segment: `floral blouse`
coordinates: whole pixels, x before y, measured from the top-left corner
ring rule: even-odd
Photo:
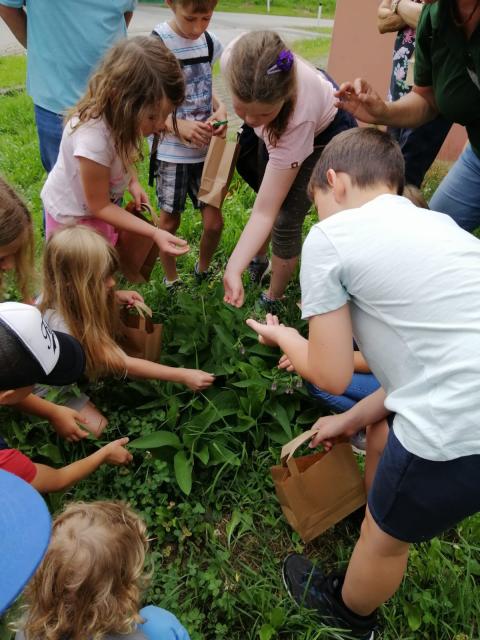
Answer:
[[[390,100],[394,101],[409,93],[412,87],[407,82],[407,76],[409,63],[414,53],[415,47],[415,29],[407,26],[399,31],[398,30],[394,46],[393,57],[393,63],[390,87]],[[416,2],[422,2],[422,0],[413,0]]]

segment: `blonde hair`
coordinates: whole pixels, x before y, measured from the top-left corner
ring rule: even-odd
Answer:
[[[22,240],[19,248],[14,257],[16,282],[23,299],[29,300],[34,281],[33,271],[34,265],[34,244],[32,219],[27,206],[9,184],[0,177],[0,247],[4,247],[18,240]],[[0,295],[3,288],[3,271],[0,270]]]
[[[430,209],[421,190],[417,186],[410,183],[407,183],[404,188],[402,195],[410,200],[415,206],[426,209]]]
[[[283,100],[284,104],[275,119],[266,126],[267,133],[270,144],[275,145],[286,129],[295,106],[297,86],[295,62],[289,71],[281,71],[277,73],[267,74],[267,70],[276,64],[279,54],[288,47],[278,34],[272,31],[253,31],[240,37],[233,46],[227,68],[227,77],[232,93],[244,103],[263,102],[269,104],[274,104]]]
[[[133,632],[136,624],[142,621],[139,612],[142,594],[148,583],[148,577],[144,569],[147,548],[146,527],[138,515],[123,502],[98,501],[90,503],[77,502],[69,504],[54,521],[51,540],[46,555],[24,593],[25,613],[19,624],[28,640],[100,640],[106,634],[125,634]]]
[[[116,343],[115,338],[118,313],[113,287],[106,287],[106,280],[114,275],[118,268],[118,257],[115,249],[102,236],[92,229],[82,225],[76,225],[60,230],[52,235],[46,245],[43,258],[43,290],[39,309],[43,313],[52,308],[63,318],[71,333],[82,345],[85,351],[87,364],[86,369],[87,375],[94,378],[103,373],[125,374],[125,362],[123,353]]]
[[[112,134],[116,150],[126,170],[142,156],[143,137],[140,128],[140,121],[146,109],[157,106],[159,102],[169,100],[174,108],[181,104],[185,97],[185,81],[180,65],[174,54],[166,47],[160,39],[152,36],[137,36],[132,38],[123,39],[109,50],[90,79],[86,93],[69,113],[68,117],[77,116],[78,120],[73,129],[90,120],[103,117]],[[174,117],[174,128],[177,123]]]

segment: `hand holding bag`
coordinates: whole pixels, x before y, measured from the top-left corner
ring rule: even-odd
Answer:
[[[310,541],[366,503],[364,483],[349,442],[335,445],[329,452],[319,452],[297,458],[292,457],[296,449],[312,437],[315,432],[313,429],[301,434],[283,447],[281,453],[281,465],[272,467],[271,471],[276,493],[287,521],[306,543]]]
[[[131,313],[128,309],[124,308],[121,310],[118,342],[127,355],[137,358],[158,362],[161,354],[162,336],[163,325],[154,323],[151,321],[152,311],[148,306],[138,301],[134,306],[137,313]]]
[[[116,247],[119,257],[121,270],[125,278],[131,282],[140,283],[148,282],[154,266],[159,255],[159,251],[158,247],[152,238],[129,231],[120,230],[118,240]],[[142,213],[135,210],[135,204],[132,202],[126,206],[126,211],[159,228],[159,218],[151,206],[142,202],[142,210],[147,212],[151,215],[152,223]]]
[[[198,199],[205,203],[220,209],[227,194],[230,183],[235,169],[236,163],[240,149],[237,135],[237,142],[233,142],[218,136],[212,136],[206,158],[205,158],[200,186],[198,194]]]

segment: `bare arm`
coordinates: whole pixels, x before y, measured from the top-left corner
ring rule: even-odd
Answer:
[[[147,360],[125,356],[125,363],[127,374],[138,378],[162,380],[183,384],[187,386],[194,391],[199,391],[208,387],[214,382],[215,376],[202,370],[192,369],[187,369],[180,367],[171,367]]]
[[[241,276],[251,260],[269,236],[273,227],[280,208],[288,193],[298,173],[300,168],[288,169],[276,169],[268,163],[260,189],[257,195],[251,215],[229,260],[224,275],[225,301],[235,306],[243,305],[244,294]]]
[[[353,82],[343,83],[335,94],[337,98],[336,106],[349,112],[357,118],[366,123],[408,128],[415,128],[435,118],[438,112],[432,87],[419,87],[415,85],[410,93],[393,102],[385,102],[366,80],[358,78]]]
[[[3,5],[0,5],[0,16],[5,22],[12,33],[21,45],[25,48],[27,48],[27,15],[23,7],[19,8],[7,7]]]
[[[391,10],[391,0],[382,0],[377,11],[377,25],[378,31],[382,34],[389,32],[395,32],[407,26],[401,16]]]
[[[71,486],[90,475],[100,466],[105,463],[116,465],[123,465],[128,463],[132,460],[132,456],[124,447],[128,442],[130,438],[122,438],[106,445],[89,456],[64,467],[59,469],[40,464],[35,464],[37,471],[36,475],[31,484],[36,489],[42,493],[54,492],[63,490]]]
[[[77,441],[88,436],[88,433],[80,428],[80,424],[86,425],[87,422],[80,413],[70,408],[58,405],[32,394],[28,396],[14,407],[19,410],[45,419],[49,421],[57,433],[62,437],[70,441]]]
[[[411,0],[401,0],[397,6],[397,14],[402,18],[405,23],[413,29],[417,28],[418,23],[423,6],[423,3],[415,2]]]
[[[360,351],[354,351],[354,371],[361,373],[370,373],[371,371],[367,362],[364,357]]]

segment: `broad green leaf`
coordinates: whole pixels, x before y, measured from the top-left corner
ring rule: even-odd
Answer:
[[[277,630],[281,628],[285,620],[285,613],[283,609],[276,607],[271,612],[269,617],[271,625]]]
[[[224,445],[218,442],[213,441],[209,446],[211,458],[211,462],[214,464],[225,463],[229,464],[233,466],[240,466],[240,461],[236,455]]]
[[[213,327],[218,337],[225,346],[230,350],[234,345],[234,339],[231,334],[225,328],[218,324],[214,324]]]
[[[227,539],[228,547],[231,543],[231,538],[235,529],[241,522],[241,513],[236,509],[232,512],[232,516],[229,522],[226,527]]]
[[[422,623],[422,613],[420,607],[412,604],[405,604],[405,610],[409,627],[413,631],[417,631],[420,627]]]
[[[195,452],[195,454],[201,461],[204,465],[207,465],[209,461],[210,457],[210,455],[208,445],[204,445],[200,450]]]
[[[178,449],[182,446],[179,437],[175,434],[169,431],[158,431],[138,438],[129,443],[129,447],[141,449],[152,449],[166,446],[170,446]]]
[[[259,639],[262,640],[270,640],[276,636],[276,630],[269,624],[263,624],[259,631]]]
[[[283,406],[277,401],[269,407],[267,406],[265,410],[279,423],[290,440],[292,437],[292,433],[290,421],[288,417],[287,413]]]
[[[241,388],[247,388],[257,386],[263,387],[264,386],[264,382],[263,382],[258,378],[254,379],[243,380],[233,383],[234,386]]]
[[[188,459],[184,450],[179,450],[174,457],[174,469],[177,482],[180,488],[186,495],[190,494],[192,486],[192,462]]]
[[[47,458],[51,461],[56,464],[63,464],[64,462],[63,458],[58,447],[50,443],[48,443],[41,446],[38,450],[39,454]]]

